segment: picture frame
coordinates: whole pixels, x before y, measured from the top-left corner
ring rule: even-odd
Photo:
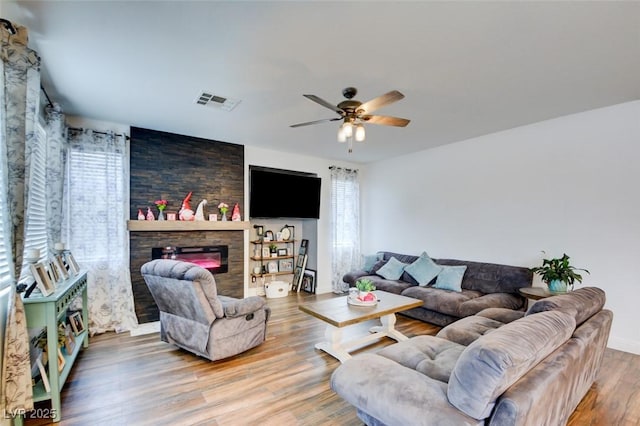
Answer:
[[[279,257],[282,256],[287,256],[287,249],[285,248],[278,248],[277,250],[277,254]]]
[[[274,235],[276,235],[276,241],[282,241],[283,239],[282,232],[278,232]]]
[[[80,270],[79,266],[71,252],[67,252],[65,255],[65,259],[67,264],[69,267],[69,272],[73,274],[74,276],[78,274]]]
[[[49,274],[49,277],[54,285],[54,286],[58,284],[61,280],[61,278],[57,269],[55,265],[54,261],[49,261],[48,264],[47,270]]]
[[[299,267],[304,268],[304,267],[306,263],[306,255],[299,255],[297,261],[296,266]]]
[[[280,272],[293,272],[293,260],[291,259],[283,259],[279,261],[279,268]]]
[[[43,296],[47,296],[51,294],[55,291],[55,287],[51,280],[44,263],[39,263],[35,264],[30,264],[30,270],[36,282],[39,289]]]
[[[82,318],[81,312],[75,312],[69,316],[69,322],[75,335],[77,336],[81,333],[85,331],[85,327]]]
[[[75,349],[75,339],[73,331],[70,324],[66,324],[65,327],[65,350],[68,356],[72,354],[74,349]]]
[[[315,289],[316,271],[309,269],[305,269],[302,279],[302,290],[309,293],[315,293]]]
[[[270,274],[277,273],[279,272],[278,267],[278,262],[274,261],[270,261],[267,265],[269,275]]]
[[[270,256],[270,251],[268,247],[263,247],[262,250],[262,257],[265,258],[269,258]]]
[[[47,372],[42,361],[42,354],[40,354],[37,359],[36,362],[43,384],[44,387],[46,392],[50,392],[50,384],[48,380],[48,377]]]
[[[58,371],[61,372],[66,364],[66,361],[64,356],[60,348],[58,348],[57,353],[57,359]]]
[[[53,260],[53,262],[58,272],[58,273],[63,281],[68,279],[69,277],[69,273],[66,267],[65,268],[65,263],[63,258],[62,255],[56,255]]]

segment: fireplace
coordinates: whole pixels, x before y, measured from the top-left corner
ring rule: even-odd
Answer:
[[[166,247],[152,247],[152,259],[173,259],[193,263],[206,269],[215,274],[228,273],[228,245],[219,245],[217,246],[187,247],[168,246]]]

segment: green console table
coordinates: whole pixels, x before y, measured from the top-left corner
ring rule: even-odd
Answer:
[[[60,393],[80,350],[87,347],[89,342],[88,336],[87,281],[87,271],[82,271],[76,275],[58,284],[54,293],[44,297],[40,294],[33,294],[28,298],[23,299],[28,328],[47,327],[47,351],[49,355],[48,370],[48,378],[50,386],[50,392],[46,391],[41,381],[36,384],[33,389],[34,402],[51,400],[51,407],[50,416],[52,421],[57,422],[61,420],[61,402]],[[72,354],[65,354],[65,363],[62,371],[58,371],[56,357],[58,350],[58,325],[66,316],[67,311],[72,302],[81,294],[82,300],[82,317],[85,330],[76,337],[76,344]],[[22,425],[22,417],[16,420],[17,425]]]

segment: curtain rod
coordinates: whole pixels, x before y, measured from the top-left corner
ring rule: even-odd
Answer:
[[[344,170],[350,172],[358,172],[358,169],[354,169],[344,168],[336,166],[329,166],[329,169],[332,170]]]
[[[51,100],[46,91],[42,85],[42,83],[40,86],[42,91],[44,94],[48,102],[48,105],[53,108],[53,104]]]
[[[126,140],[130,140],[130,137],[127,135],[123,133],[122,134],[116,133],[113,134],[116,136],[120,136],[125,137]],[[84,128],[68,127],[69,130],[76,131],[81,131],[85,130]],[[92,130],[94,133],[106,135],[110,133],[107,132]]]

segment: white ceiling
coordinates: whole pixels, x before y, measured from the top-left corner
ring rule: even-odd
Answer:
[[[1,15],[30,29],[30,44],[42,57],[44,86],[51,98],[60,103],[67,114],[158,130],[333,159],[365,163],[594,108],[640,99],[640,2],[323,2],[103,1],[19,1],[2,4]],[[367,124],[367,140],[349,155],[344,145],[336,143],[337,122],[292,129],[289,124],[335,117],[335,113],[302,97],[311,93],[336,104],[342,100],[341,90],[349,85],[359,88],[357,99],[363,102],[397,88],[406,98],[376,113],[412,119],[406,129]],[[242,101],[231,113],[194,104],[197,95],[204,90]]]

